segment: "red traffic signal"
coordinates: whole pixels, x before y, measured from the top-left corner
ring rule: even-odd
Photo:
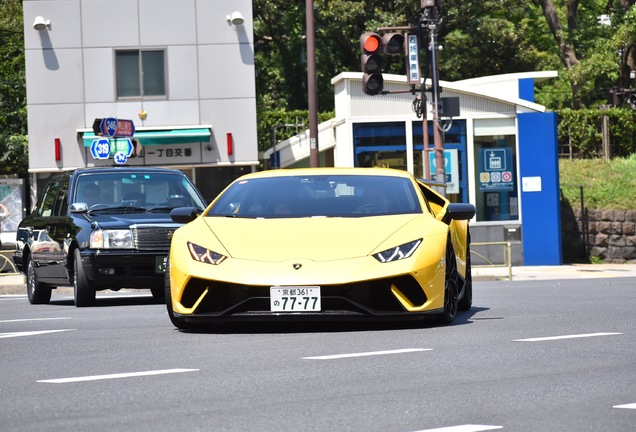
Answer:
[[[382,40],[382,47],[384,51],[387,55],[399,55],[404,54],[404,41],[405,39],[403,33],[388,33],[383,35]]]
[[[380,93],[383,89],[382,64],[382,39],[378,34],[371,32],[367,32],[362,35],[360,39],[361,59],[361,67],[363,74],[363,93],[370,95],[375,95]]]

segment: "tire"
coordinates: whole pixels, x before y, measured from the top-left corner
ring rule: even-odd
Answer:
[[[172,306],[172,298],[171,293],[169,273],[170,265],[168,259],[164,281],[164,288],[166,305],[169,318],[173,325],[177,328],[183,330],[191,329],[195,327],[193,324],[187,322],[183,319],[175,316]]]
[[[444,305],[443,312],[439,315],[437,320],[439,324],[450,324],[455,318],[458,308],[458,300],[457,285],[458,277],[456,263],[456,258],[450,237],[447,242],[446,253],[445,279],[444,286]]]
[[[458,304],[458,311],[468,311],[472,306],[472,298],[473,294],[472,283],[472,269],[470,251],[470,233],[467,236],[467,250],[466,267],[466,271],[464,281],[464,294],[462,298]]]
[[[44,304],[49,303],[51,296],[52,288],[39,282],[35,273],[35,265],[31,256],[29,253],[27,260],[26,283],[28,299],[31,304]]]
[[[73,278],[74,296],[75,307],[86,307],[95,305],[96,291],[86,276],[84,270],[79,249],[75,249],[74,252]]]
[[[165,288],[162,284],[161,286],[154,286],[150,288],[151,293],[154,299],[158,300],[163,302],[165,299]]]

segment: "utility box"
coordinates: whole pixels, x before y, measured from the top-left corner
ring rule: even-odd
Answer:
[[[509,242],[521,242],[521,227],[519,226],[504,226],[504,241]]]

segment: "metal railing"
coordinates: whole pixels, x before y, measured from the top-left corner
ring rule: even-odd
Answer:
[[[11,259],[2,254],[0,254],[0,276],[5,275],[14,275],[19,273]]]
[[[507,267],[508,271],[508,279],[512,281],[512,265],[511,242],[485,242],[475,243],[471,242],[471,248],[470,253],[482,259],[487,264],[478,264],[472,263],[472,268],[492,268]],[[487,258],[481,254],[473,250],[472,247],[478,247],[481,246],[502,246],[503,250],[503,254],[504,262],[501,264],[497,264],[492,262]]]

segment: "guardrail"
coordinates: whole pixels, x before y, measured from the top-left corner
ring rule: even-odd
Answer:
[[[485,242],[475,243],[471,242],[470,245],[471,246],[470,253],[484,260],[488,264],[476,264],[472,263],[472,268],[489,268],[508,267],[508,279],[512,281],[512,265],[511,242]],[[472,247],[487,246],[498,246],[498,245],[502,246],[503,250],[503,254],[504,260],[503,264],[497,264],[493,263],[483,255],[473,250]]]
[[[12,275],[19,274],[14,264],[11,259],[2,254],[0,254],[0,276],[5,275]]]

